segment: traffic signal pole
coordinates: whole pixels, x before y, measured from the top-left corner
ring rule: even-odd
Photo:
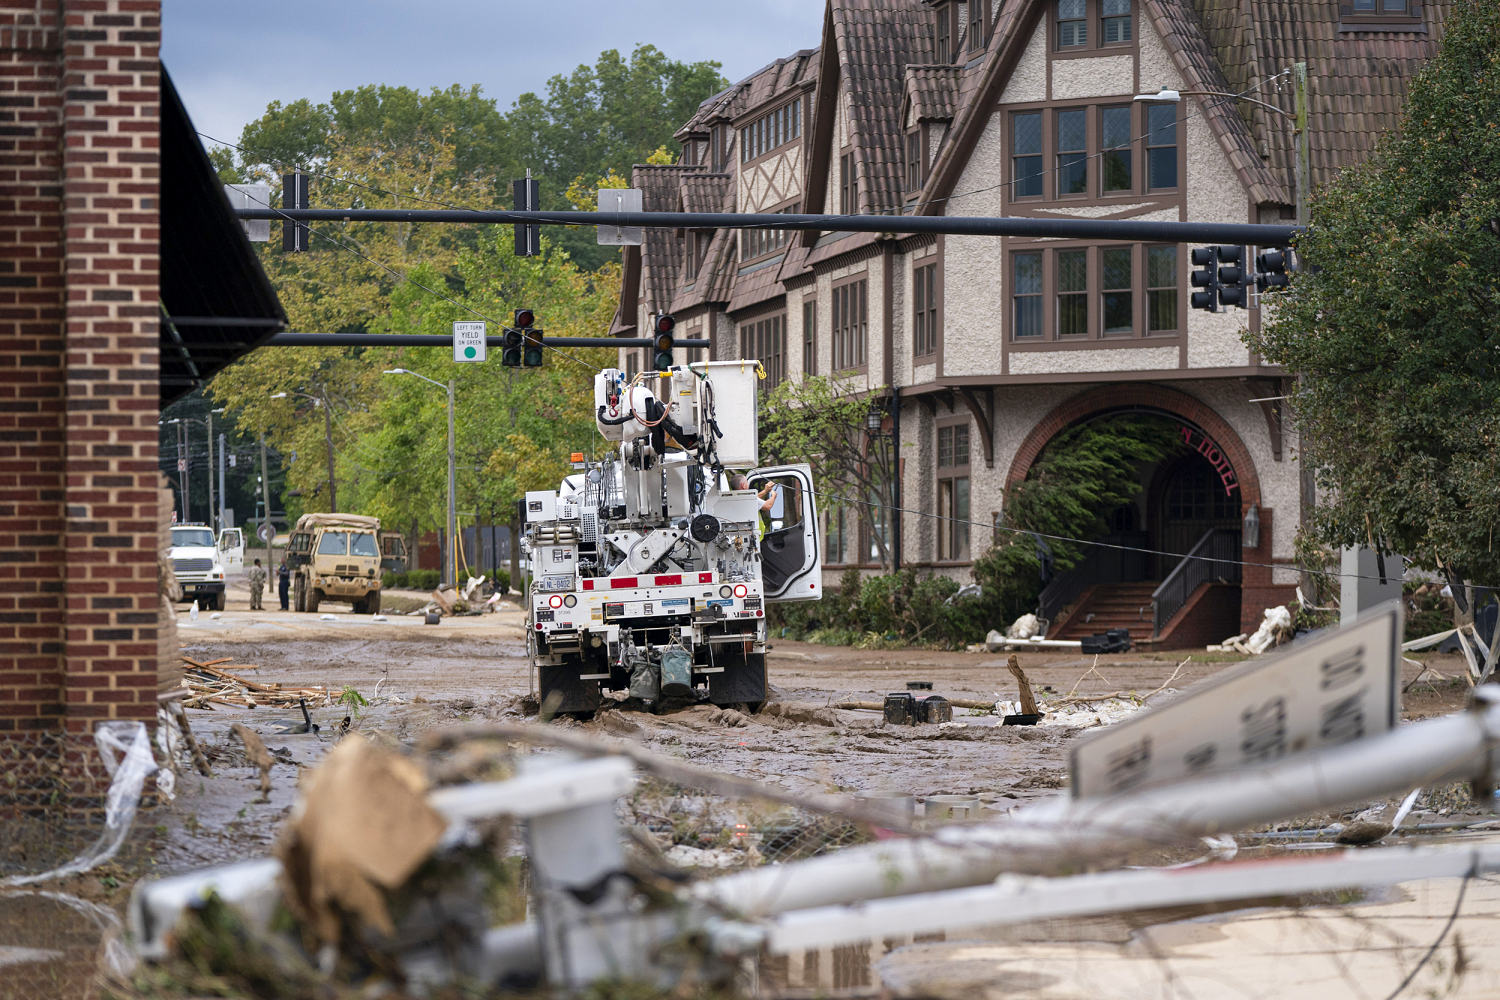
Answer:
[[[829,215],[749,213],[521,211],[509,210],[311,209],[234,208],[236,218],[312,222],[366,221],[371,222],[562,225],[688,229],[759,229],[796,231],[1039,237],[1191,243],[1204,242],[1265,246],[1289,246],[1301,228],[1292,224],[1204,223],[1125,220],[889,215]]]

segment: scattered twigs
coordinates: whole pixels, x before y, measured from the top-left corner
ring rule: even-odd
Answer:
[[[1074,695],[1071,690],[1068,695],[1053,700],[1054,703],[1086,703],[1116,699],[1136,699],[1143,702],[1167,690],[1176,679],[1182,670],[1191,660],[1190,656],[1179,663],[1167,680],[1155,689],[1144,695],[1137,695],[1132,692],[1116,691],[1101,694],[1081,695]],[[1073,686],[1074,692],[1083,678]]]
[[[1081,683],[1091,675],[1098,677],[1107,684],[1111,683],[1102,674],[1097,671],[1098,657],[1096,654],[1089,669],[1084,673],[1075,683],[1068,693],[1062,700],[1066,700],[1074,695]]]

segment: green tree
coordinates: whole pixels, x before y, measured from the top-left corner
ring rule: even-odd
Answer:
[[[764,429],[761,444],[762,458],[769,462],[815,462],[819,490],[824,493],[822,507],[831,508],[847,504],[864,528],[864,537],[871,539],[883,568],[891,567],[890,509],[896,462],[888,433],[871,434],[867,427],[872,405],[884,393],[880,388],[867,395],[850,381],[814,375],[799,382],[784,381],[767,396],[761,417]]]
[[[1328,546],[1368,545],[1447,572],[1451,579],[1500,583],[1500,450],[1495,439],[1500,422],[1500,76],[1500,7],[1491,0],[1461,0],[1451,10],[1440,52],[1414,83],[1399,131],[1384,139],[1364,166],[1348,169],[1313,202],[1310,228],[1296,244],[1302,268],[1260,329],[1246,334],[1246,342],[1266,360],[1298,375],[1291,406],[1301,443],[1300,460],[1315,470],[1319,490],[1305,534]]]
[[[974,562],[974,577],[983,586],[985,602],[993,609],[990,620],[1004,624],[1034,609],[1042,586],[1036,540],[1029,531],[1052,537],[1045,539],[1059,574],[1076,565],[1084,556],[1087,546],[1067,539],[1093,540],[1107,533],[1109,512],[1135,499],[1141,491],[1140,469],[1179,452],[1183,446],[1173,426],[1165,420],[1135,416],[1111,416],[1070,427],[1052,439],[1023,482],[1012,488],[1004,500],[1004,519],[991,547]]]

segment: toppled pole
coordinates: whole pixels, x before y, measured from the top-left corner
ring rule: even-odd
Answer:
[[[752,917],[854,901],[982,884],[1006,872],[1043,874],[1075,867],[1081,862],[1103,863],[1142,848],[1178,843],[1402,793],[1416,786],[1463,779],[1487,782],[1495,769],[1500,738],[1500,691],[1477,689],[1472,710],[1418,723],[1349,744],[1290,757],[1258,769],[1226,772],[1104,799],[1075,800],[1060,797],[1017,809],[1008,819],[986,825],[944,828],[926,840],[894,840],[854,847],[795,865],[756,869],[697,884],[690,891],[694,898]]]

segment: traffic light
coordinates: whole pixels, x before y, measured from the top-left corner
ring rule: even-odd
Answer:
[[[1191,293],[1190,303],[1192,308],[1214,312],[1218,311],[1219,274],[1218,263],[1218,246],[1192,248],[1191,259],[1195,269],[1191,272],[1190,279],[1192,287],[1205,290]]]
[[[515,309],[513,315],[513,325],[502,330],[502,345],[501,360],[504,367],[538,366],[542,364],[541,331],[534,329],[535,315],[531,309]],[[536,340],[533,345],[533,334]]]
[[[672,367],[673,363],[672,351],[675,340],[674,334],[675,320],[671,314],[661,313],[656,316],[653,328],[653,366],[656,371],[664,371]]]
[[[505,328],[502,332],[502,342],[501,361],[503,367],[518,367],[522,366],[524,336],[521,330],[513,328]]]
[[[532,328],[524,331],[524,338],[525,342],[523,359],[525,367],[541,367],[544,362],[544,331],[539,328]]]
[[[1262,293],[1285,288],[1289,286],[1288,263],[1288,252],[1284,249],[1271,249],[1258,254],[1256,260],[1256,286]]]
[[[1246,307],[1246,273],[1242,266],[1244,255],[1244,246],[1221,246],[1216,248],[1219,265],[1217,273],[1220,305],[1224,307],[1235,306]]]

